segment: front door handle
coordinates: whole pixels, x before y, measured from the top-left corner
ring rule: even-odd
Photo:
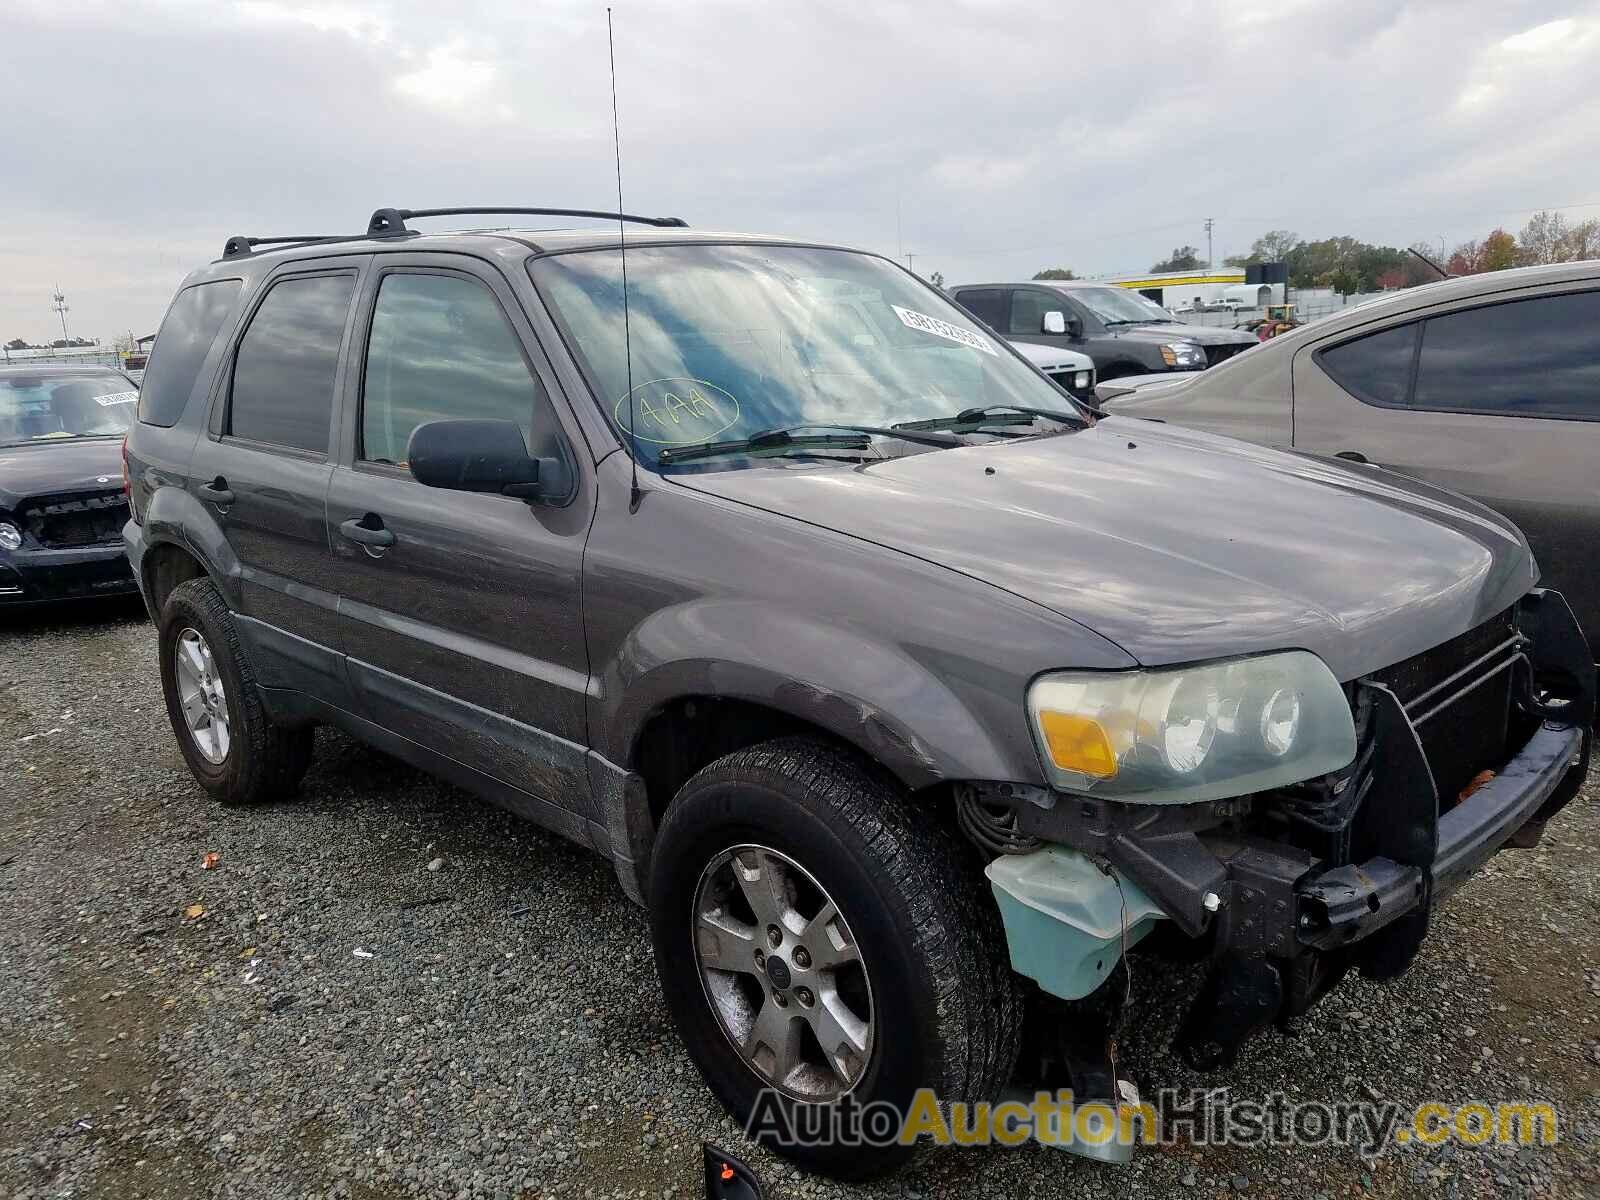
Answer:
[[[208,484],[201,484],[196,489],[199,496],[203,499],[220,506],[231,505],[235,499],[234,493],[228,488],[226,479],[219,475]]]
[[[1364,464],[1370,464],[1370,460],[1363,454],[1357,451],[1351,451],[1347,450],[1336,453],[1336,457],[1349,461]]]
[[[391,546],[396,542],[396,534],[383,526],[381,518],[374,514],[369,513],[361,518],[355,518],[342,522],[339,528],[342,535],[349,540],[370,548],[383,548]]]

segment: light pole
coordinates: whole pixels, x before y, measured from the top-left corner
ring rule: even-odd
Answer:
[[[65,297],[57,284],[53,293],[53,303],[52,307],[60,319],[63,335],[63,343],[70,340],[68,335],[66,315],[70,307],[65,303]]]
[[[1212,218],[1207,218],[1204,223],[1204,228],[1207,235],[1208,248],[1207,267],[1208,271],[1214,270],[1213,242],[1212,238],[1214,222]]]

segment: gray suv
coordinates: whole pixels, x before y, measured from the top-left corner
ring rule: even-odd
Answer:
[[[1132,289],[1086,280],[966,285],[950,290],[957,302],[993,329],[1014,340],[1087,354],[1094,362],[1101,381],[1151,373],[1201,371],[1256,345],[1254,336],[1244,331],[1182,323],[1169,311]]]
[[[614,231],[415,233],[408,210],[379,210],[367,235],[276,244],[241,238],[184,281],[160,329],[126,451],[131,493],[127,553],[158,631],[160,673],[177,742],[201,788],[229,805],[283,799],[308,769],[315,725],[328,723],[608,857],[627,896],[647,907],[663,994],[691,1059],[733,1114],[807,1166],[856,1177],[894,1168],[914,1147],[783,1138],[783,1129],[858,1107],[906,1112],[924,1087],[946,1102],[991,1099],[1012,1079],[1122,1102],[1106,1039],[1123,995],[1121,953],[1136,942],[1208,956],[1209,970],[1176,1043],[1194,1064],[1224,1064],[1252,1032],[1306,1010],[1351,968],[1382,978],[1407,968],[1437,904],[1504,844],[1528,846],[1577,789],[1589,752],[1595,673],[1563,599],[1544,589],[1515,527],[1438,489],[1147,422],[1094,418],[937,291],[881,256],[815,244],[689,231],[673,218],[638,218],[623,247]]]

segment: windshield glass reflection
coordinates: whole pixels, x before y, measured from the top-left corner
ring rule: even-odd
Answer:
[[[748,437],[762,431],[821,422],[879,426],[944,416],[979,405],[1016,405],[1073,411],[1069,401],[950,301],[881,258],[854,252],[785,246],[680,245],[632,248],[627,253],[633,392],[629,395],[623,322],[621,261],[615,250],[583,251],[534,260],[529,268],[619,430],[632,431],[640,462],[654,466],[663,448]],[[716,467],[748,465],[748,460],[718,460]]]

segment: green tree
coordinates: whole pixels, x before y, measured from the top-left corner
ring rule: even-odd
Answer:
[[[940,271],[936,270],[929,276],[929,281],[934,287],[942,289],[946,280]]]
[[[28,342],[21,338],[15,338],[5,344],[5,349],[10,350],[22,350],[31,348]]]
[[[1072,280],[1076,278],[1073,272],[1069,269],[1054,267],[1041,270],[1031,277],[1035,280]]]
[[[1348,267],[1342,266],[1329,273],[1329,285],[1335,293],[1347,298],[1361,290],[1361,280],[1356,271]]]
[[[1248,254],[1231,257],[1225,261],[1230,265],[1244,266],[1262,263],[1286,261],[1288,256],[1301,242],[1299,235],[1289,230],[1272,230],[1255,239]]]
[[[1515,238],[1503,229],[1497,228],[1486,237],[1482,245],[1482,271],[1496,271],[1516,266],[1518,254]]]
[[[1198,256],[1198,249],[1193,246],[1182,246],[1174,249],[1171,255],[1166,259],[1153,264],[1150,270],[1157,273],[1195,270],[1204,265]]]

